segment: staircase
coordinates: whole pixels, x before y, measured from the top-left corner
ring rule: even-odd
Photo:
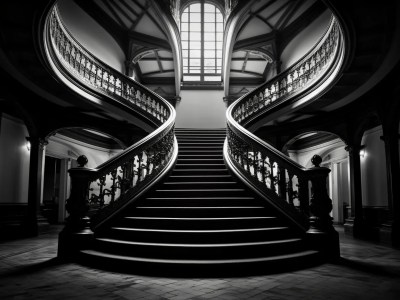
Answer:
[[[222,152],[225,135],[225,129],[209,130],[177,129],[176,134],[179,146],[179,153],[176,165],[169,177],[145,198],[126,210],[115,220],[110,228],[96,235],[93,249],[81,251],[81,261],[98,267],[121,271],[158,275],[200,276],[239,275],[274,272],[308,266],[319,261],[319,254],[315,251],[308,249],[300,234],[290,227],[287,222],[265,203],[256,197],[230,175],[224,163]]]

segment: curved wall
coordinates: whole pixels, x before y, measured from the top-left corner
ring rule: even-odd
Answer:
[[[96,57],[113,68],[122,73],[125,73],[125,69],[124,65],[125,59],[125,55],[113,37],[106,31],[73,1],[69,0],[59,0],[57,3],[60,15],[66,27],[71,33],[74,38],[83,46]]]
[[[330,10],[327,10],[302,31],[290,42],[286,46],[281,55],[281,71],[285,70],[295,63],[305,55],[319,40],[324,34],[329,26],[330,20],[332,14]]]

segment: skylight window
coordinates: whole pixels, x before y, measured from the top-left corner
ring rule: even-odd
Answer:
[[[183,68],[183,80],[187,82],[221,82],[223,31],[223,17],[220,11],[215,5],[202,2],[189,5],[183,12],[181,16],[181,36],[182,46]]]

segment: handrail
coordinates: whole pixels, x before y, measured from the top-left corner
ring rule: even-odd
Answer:
[[[63,23],[55,5],[48,15],[45,34],[48,57],[53,65],[54,71],[62,74],[73,85],[86,90],[91,94],[103,99],[112,100],[111,103],[124,105],[133,114],[139,115],[157,129],[144,138],[94,169],[85,168],[85,156],[80,157],[80,167],[69,170],[71,178],[71,194],[66,207],[70,215],[66,227],[80,229],[88,226],[86,217],[90,216],[90,227],[94,230],[139,196],[171,169],[176,160],[177,154],[177,143],[174,134],[174,128],[176,112],[172,105],[160,96],[99,60],[75,40]]]
[[[313,160],[315,167],[310,169],[306,169],[273,147],[250,132],[246,127],[256,119],[265,117],[272,108],[280,108],[296,100],[304,101],[304,97],[313,102],[327,88],[325,84],[335,76],[337,71],[341,66],[344,48],[340,27],[336,19],[332,17],[330,25],[326,33],[314,47],[301,59],[287,70],[235,101],[227,110],[227,138],[225,142],[224,155],[225,160],[232,171],[248,185],[254,189],[290,219],[300,229],[305,232],[310,228],[310,221],[314,227],[323,221],[327,229],[332,223],[329,216],[331,201],[327,195],[325,183],[321,178],[326,179],[330,169],[319,167],[320,158],[316,156]]]
[[[340,29],[338,22],[333,16],[326,32],[313,48],[304,55],[299,61],[295,63],[286,70],[255,89],[239,98],[232,106],[232,116],[235,121],[245,126],[250,122],[260,116],[265,115],[266,111],[278,106],[287,101],[301,95],[305,91],[309,92],[316,87],[330,75],[341,60],[340,56],[343,50],[343,44],[341,40]]]

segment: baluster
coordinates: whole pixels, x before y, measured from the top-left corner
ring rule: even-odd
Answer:
[[[135,102],[135,106],[136,104],[139,108],[140,106],[141,93],[138,89],[136,92]]]
[[[142,164],[143,156],[143,152],[140,152],[138,155],[138,183],[143,180],[142,175],[143,177],[142,170]]]
[[[286,170],[283,166],[279,165],[278,166],[278,186],[279,196],[283,198],[286,198]]]
[[[276,193],[277,191],[276,187],[275,186],[274,169],[274,163],[275,163],[271,158],[270,161],[270,172],[269,177],[271,184],[271,190]]]
[[[308,179],[307,179],[303,176],[298,176],[299,185],[298,188],[298,197],[300,205],[300,211],[304,214],[308,216],[309,214],[309,194]]]
[[[294,206],[294,201],[293,184],[293,176],[295,176],[291,173],[288,173],[287,190],[288,199],[288,203],[293,206]]]

